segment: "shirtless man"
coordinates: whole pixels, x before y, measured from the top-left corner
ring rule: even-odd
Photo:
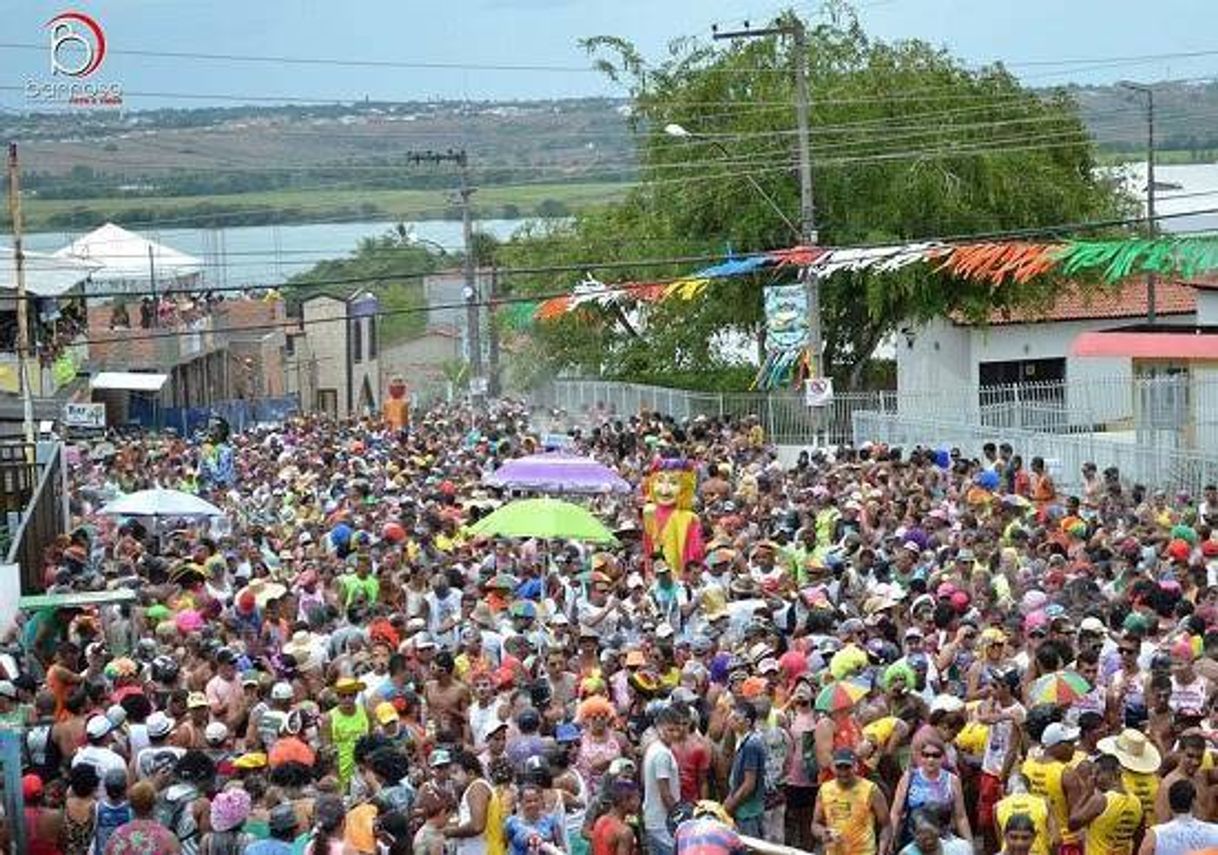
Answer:
[[[455,661],[450,651],[439,651],[434,657],[432,664],[432,673],[434,678],[425,684],[424,693],[429,717],[440,727],[447,723],[463,726],[470,701],[470,692],[466,685],[454,679]]]
[[[1169,791],[1173,783],[1180,780],[1190,780],[1195,787],[1196,797],[1192,813],[1199,819],[1213,822],[1215,815],[1215,784],[1218,780],[1218,769],[1201,769],[1207,748],[1206,738],[1198,732],[1189,732],[1179,739],[1179,750],[1176,755],[1176,767],[1161,781],[1156,799],[1154,823],[1165,823],[1171,821],[1174,815],[1169,800]]]
[[[59,750],[61,758],[70,759],[85,743],[85,713],[88,703],[86,694],[82,688],[77,688],[67,697],[64,708],[64,717],[57,721],[52,728],[51,736]]]

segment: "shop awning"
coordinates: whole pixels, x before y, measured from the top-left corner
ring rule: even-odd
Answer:
[[[145,392],[159,392],[168,380],[168,375],[151,373],[123,372],[101,372],[91,379],[90,388],[97,390],[119,390]]]
[[[1127,357],[1153,359],[1203,360],[1218,360],[1218,333],[1200,331],[1186,327],[1187,330],[1155,332],[1139,331],[1096,331],[1083,333],[1076,337],[1072,345],[1072,354],[1081,357]]]

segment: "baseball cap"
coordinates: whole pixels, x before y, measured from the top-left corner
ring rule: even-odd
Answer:
[[[386,725],[398,720],[399,716],[396,707],[390,701],[385,701],[380,703],[375,707],[374,714],[378,724]]]
[[[416,649],[434,649],[437,645],[428,632],[420,632],[415,637],[414,645]]]
[[[210,743],[219,743],[224,741],[228,736],[228,728],[223,722],[212,722],[207,725],[204,734],[205,740]]]
[[[555,741],[561,744],[575,742],[579,740],[581,736],[581,731],[578,725],[568,722],[564,722],[557,725],[555,732]]]
[[[480,734],[480,740],[484,743],[493,735],[499,731],[507,729],[509,723],[497,718],[493,718],[485,723]]]
[[[450,753],[444,749],[436,749],[431,752],[429,759],[429,766],[434,768],[451,764],[452,760]]]
[[[832,761],[834,766],[854,766],[856,762],[856,755],[852,748],[844,747],[835,750],[832,755]]]
[[[22,781],[22,788],[23,798],[27,801],[32,801],[41,797],[43,793],[44,787],[42,780],[37,774],[30,773],[23,776]]]
[[[161,711],[157,711],[148,716],[145,723],[148,735],[153,738],[158,738],[166,736],[172,731],[175,723],[173,719]]]
[[[90,718],[86,725],[86,730],[87,736],[91,739],[99,739],[105,736],[111,732],[114,726],[112,722],[104,715],[98,714]]]
[[[291,684],[285,681],[281,681],[274,684],[271,691],[271,696],[272,700],[292,700],[294,697],[294,690]]]
[[[1044,747],[1051,747],[1057,745],[1076,741],[1081,733],[1077,727],[1071,727],[1059,722],[1054,722],[1047,726],[1042,735],[1041,742]]]
[[[1095,617],[1087,617],[1079,624],[1079,630],[1083,632],[1098,634],[1102,634],[1107,631],[1102,621]]]
[[[204,694],[200,692],[192,692],[188,695],[187,702],[187,708],[190,709],[204,708],[208,707],[208,703]]]

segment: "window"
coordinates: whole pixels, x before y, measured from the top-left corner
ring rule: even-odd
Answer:
[[[368,358],[371,360],[377,358],[377,318],[374,316],[368,318]]]
[[[362,325],[362,318],[351,319],[349,323],[351,354],[351,361],[356,364],[361,363],[363,356]]]
[[[292,334],[285,337],[285,354],[290,357],[295,355],[296,345],[296,338]]]

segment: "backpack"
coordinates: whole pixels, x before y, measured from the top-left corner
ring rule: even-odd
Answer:
[[[167,789],[154,806],[154,817],[157,822],[175,834],[179,841],[182,855],[197,855],[199,846],[199,829],[193,813],[188,807],[201,795],[199,791],[193,784],[174,784]]]
[[[42,723],[30,727],[25,736],[25,746],[28,765],[35,769],[56,769],[62,764],[62,753],[57,744],[52,737],[52,723]]]

